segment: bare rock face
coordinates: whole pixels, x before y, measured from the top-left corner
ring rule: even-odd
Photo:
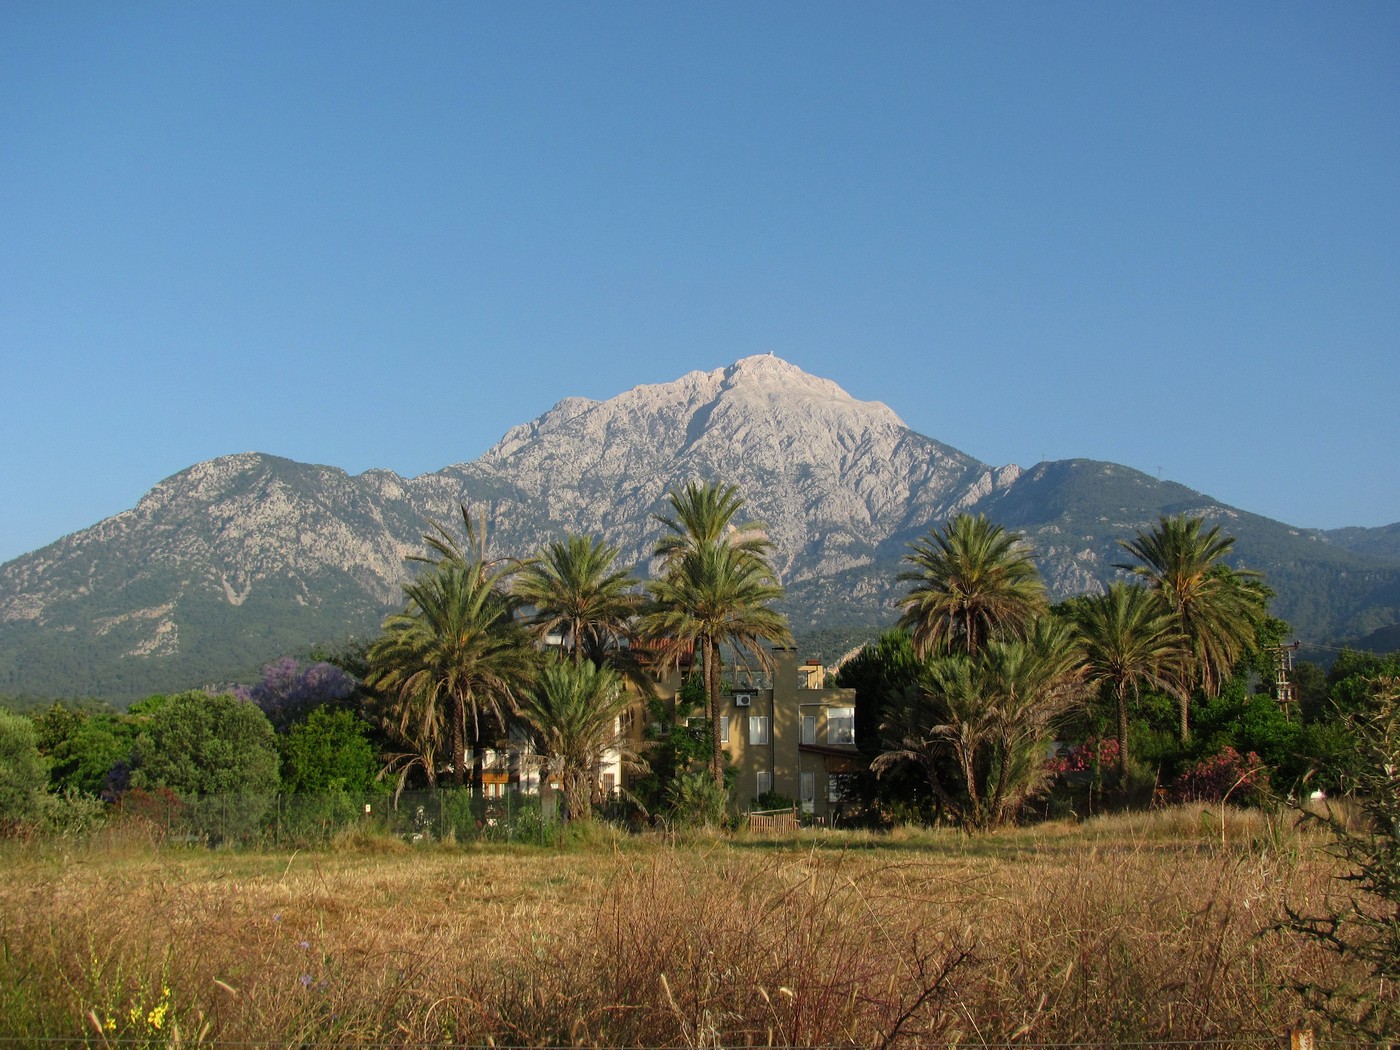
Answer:
[[[1287,545],[1295,565],[1330,549],[1327,539],[1223,507],[1198,493],[1113,464],[1076,461],[995,468],[911,430],[884,404],[856,400],[835,384],[768,354],[663,384],[639,386],[606,401],[567,397],[534,421],[515,427],[478,460],[409,479],[381,469],[351,477],[341,470],[248,453],[202,462],[158,484],[133,508],[0,567],[0,692],[93,693],[120,698],[250,675],[263,661],[325,641],[371,636],[385,613],[399,605],[409,556],[424,551],[422,537],[435,520],[451,528],[463,502],[487,523],[495,553],[524,556],[568,532],[602,536],[644,575],[668,492],[692,480],[735,484],[768,531],[795,630],[893,622],[899,590],[896,579],[908,542],[958,512],[983,513],[1029,539],[1052,590],[1061,595],[1098,587],[1114,573],[1116,541],[1168,512],[1189,508],[1226,520],[1246,551],[1263,550],[1266,534]],[[1399,573],[1357,583],[1382,591]],[[1338,537],[1360,548],[1367,537]]]
[[[988,470],[972,458],[911,432],[884,404],[857,401],[832,382],[809,375],[777,357],[757,355],[712,373],[693,372],[670,384],[637,387],[606,402],[564,401],[534,423],[515,429],[472,466],[546,504],[551,522],[569,531],[600,534],[620,545],[631,561],[643,562],[658,533],[650,515],[665,509],[665,493],[691,480],[715,480],[739,485],[754,516],[762,519],[775,546],[775,561],[785,582],[793,583],[872,562],[880,545],[908,528],[912,520],[927,520],[954,502],[970,480]]]

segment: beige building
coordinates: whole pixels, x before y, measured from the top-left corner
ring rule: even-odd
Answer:
[[[826,670],[814,661],[799,665],[795,648],[775,648],[772,674],[737,679],[721,698],[721,743],[736,769],[735,800],[742,809],[750,808],[755,798],[770,792],[796,800],[802,811],[822,823],[838,817],[841,807],[839,774],[857,772],[866,765],[856,746],[854,727],[855,703],[854,690],[825,687]]]
[[[735,805],[747,812],[761,795],[774,794],[794,800],[802,812],[821,824],[834,821],[842,811],[838,775],[865,770],[867,763],[856,746],[854,726],[855,702],[854,690],[824,687],[828,671],[813,659],[799,665],[795,648],[774,648],[771,671],[750,673],[742,670],[728,673],[720,698],[721,743],[736,773],[733,792]],[[487,797],[497,797],[516,790],[536,795],[541,789],[541,759],[524,740],[484,752],[483,788]],[[627,782],[628,774],[616,752],[605,755],[598,772],[600,793],[607,798]],[[646,720],[639,701],[618,726],[643,751],[641,735]],[[655,687],[662,699],[673,699],[689,663]]]

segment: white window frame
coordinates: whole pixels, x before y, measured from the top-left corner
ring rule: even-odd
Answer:
[[[801,806],[803,811],[810,814],[814,811],[816,794],[816,775],[814,771],[801,771],[799,780],[800,786],[799,793]]]
[[[770,744],[770,729],[768,716],[749,714],[748,719],[748,730],[747,741],[750,746],[764,746]]]
[[[728,744],[730,741],[730,715],[720,715],[720,740],[721,744]]]
[[[755,775],[755,798],[772,792],[773,778],[771,771],[759,770]]]
[[[832,745],[853,745],[855,741],[854,715],[855,711],[854,706],[831,707],[827,711],[827,744]]]
[[[801,715],[801,728],[800,743],[803,745],[816,745],[817,716],[815,714]]]

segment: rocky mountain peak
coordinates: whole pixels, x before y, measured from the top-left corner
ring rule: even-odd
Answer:
[[[155,486],[135,507],[0,567],[0,691],[133,696],[245,675],[267,659],[351,635],[370,636],[401,599],[407,557],[421,552],[431,521],[451,526],[462,503],[487,522],[495,553],[524,556],[566,533],[592,534],[620,547],[623,563],[644,567],[657,540],[667,492],[695,479],[736,485],[746,500],[746,515],[764,521],[796,629],[891,622],[907,542],[959,512],[982,513],[1026,535],[1057,595],[1093,587],[1112,575],[1118,540],[1161,514],[1201,507],[1229,520],[1251,565],[1270,570],[1266,551],[1287,548],[1286,567],[1328,557],[1327,544],[1114,464],[1074,461],[997,469],[907,428],[887,405],[865,401],[777,356],[763,353],[666,383],[637,386],[605,401],[567,397],[534,420],[515,427],[480,459],[409,479],[381,469],[359,474],[248,452],[194,465]],[[1400,585],[1400,568],[1385,560],[1340,574],[1334,564],[1269,575],[1284,616],[1290,586],[1316,607],[1319,588],[1329,585],[1354,606]]]
[[[763,353],[711,371],[693,371],[669,383],[638,386],[605,401],[567,399],[530,424],[516,428],[467,470],[489,476],[495,489],[517,494],[496,503],[496,513],[524,515],[513,501],[520,497],[548,505],[550,518],[560,530],[611,536],[627,557],[644,561],[655,535],[649,516],[663,505],[666,492],[694,479],[740,484],[753,516],[764,520],[775,546],[775,561],[786,582],[872,563],[881,539],[905,528],[908,519],[950,507],[970,478],[989,469],[961,453],[915,434],[883,403],[858,401],[834,382],[810,374],[775,355]]]
[[[700,442],[716,446],[772,438],[790,454],[802,455],[809,439],[820,443],[810,456],[821,459],[834,441],[851,444],[873,430],[893,439],[908,429],[894,412],[880,402],[860,402],[832,381],[814,376],[771,353],[746,357],[728,366],[710,371],[693,371],[670,383],[640,385],[603,402],[580,398],[564,399],[535,421],[513,429],[483,456],[482,462],[517,470],[522,460],[543,454],[542,444],[589,442],[615,445],[624,434],[652,442],[650,452],[678,455]],[[601,461],[593,466],[607,469]]]

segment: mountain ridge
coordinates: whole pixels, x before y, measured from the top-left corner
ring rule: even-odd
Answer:
[[[982,513],[1027,537],[1056,595],[1102,586],[1120,555],[1116,544],[1165,513],[1204,513],[1237,535],[1240,560],[1266,572],[1279,592],[1280,613],[1315,635],[1365,634],[1400,618],[1400,528],[1324,532],[1289,527],[1122,465],[1084,459],[995,467],[911,429],[882,402],[856,400],[835,384],[768,354],[661,384],[638,385],[610,399],[564,398],[534,420],[511,428],[479,458],[408,478],[378,467],[353,476],[342,469],[247,451],[198,463],[157,483],[130,509],[0,566],[0,692],[92,692],[123,696],[246,675],[267,659],[351,634],[367,636],[400,600],[406,557],[419,552],[432,520],[450,524],[461,501],[487,520],[498,552],[525,555],[566,532],[594,533],[621,547],[623,563],[645,573],[667,491],[689,480],[715,479],[739,485],[752,516],[765,520],[798,634],[826,626],[871,627],[894,619],[895,578],[908,542],[957,512]]]

